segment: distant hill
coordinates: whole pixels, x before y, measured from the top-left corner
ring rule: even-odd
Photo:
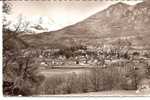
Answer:
[[[25,43],[27,42],[21,39],[21,38],[14,34],[18,34],[13,31],[7,30],[4,31],[3,29],[3,49],[6,50],[16,50],[24,48],[26,48],[30,47],[28,43]]]
[[[143,2],[136,5],[128,5],[123,3],[119,3],[112,5],[106,9],[95,14],[91,16],[83,21],[73,25],[69,26],[57,31],[41,33],[39,34],[25,35],[21,38],[31,45],[35,46],[36,47],[42,46],[57,47],[55,48],[70,46],[81,44],[93,44],[93,45],[102,41],[106,43],[111,43],[119,38],[127,37],[134,45],[150,45],[150,41],[149,43],[150,37],[150,4],[146,2]]]

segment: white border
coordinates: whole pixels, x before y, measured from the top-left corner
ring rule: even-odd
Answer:
[[[93,100],[98,99],[107,100],[105,99],[110,100],[128,100],[132,99],[139,100],[149,100],[150,98],[150,97],[91,97],[85,96],[87,97],[83,96],[85,97],[70,97],[72,96],[66,97],[61,96],[59,97],[56,96],[50,97],[51,96],[47,97],[3,97],[2,90],[2,1],[0,1],[0,61],[1,59],[0,64],[0,68],[1,66],[0,71],[0,80],[1,78],[0,85],[0,100],[9,100],[7,99],[15,100],[19,100],[24,99],[22,100],[30,99],[34,100],[38,99],[47,100],[45,99],[57,100],[61,99],[62,100]]]

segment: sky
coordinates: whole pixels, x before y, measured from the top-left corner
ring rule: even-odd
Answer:
[[[30,1],[31,0],[25,1],[20,1],[14,0],[16,1],[10,1],[12,5],[11,18],[13,20],[15,20],[17,16],[21,14],[22,15],[31,20],[33,20],[37,21],[37,20],[40,16],[44,17],[45,20],[51,24],[51,26],[50,30],[56,30],[62,28],[66,26],[71,25],[83,20],[92,15],[106,8],[112,4],[114,4],[120,1],[123,1],[128,4],[133,5],[137,3],[143,1],[141,0],[116,0],[109,0],[105,1],[105,0],[100,1],[100,0],[95,1],[93,0],[89,1],[79,0],[71,0],[73,1],[65,0],[67,1],[61,0],[63,1],[55,0],[57,1],[53,0],[49,1],[48,0]]]

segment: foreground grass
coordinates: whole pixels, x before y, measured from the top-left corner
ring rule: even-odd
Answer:
[[[54,95],[57,96],[150,96],[150,92],[144,92],[136,93],[136,91],[132,90],[129,91],[125,90],[115,90],[117,91],[114,90],[112,91],[106,91],[96,92],[82,93],[78,94],[80,93],[75,94],[71,94],[59,95]]]

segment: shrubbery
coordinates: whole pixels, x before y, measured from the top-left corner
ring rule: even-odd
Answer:
[[[109,90],[119,90],[131,88],[129,87],[133,84],[130,84],[126,83],[126,78],[125,78],[123,73],[119,73],[118,69],[116,68],[110,68],[104,69],[98,67],[94,68],[91,68],[89,72],[85,71],[85,72],[79,74],[75,73],[74,72],[68,75],[69,74],[63,75],[58,75],[47,78],[43,85],[40,88],[40,93],[47,95],[54,94],[63,94],[80,93],[93,92]]]

